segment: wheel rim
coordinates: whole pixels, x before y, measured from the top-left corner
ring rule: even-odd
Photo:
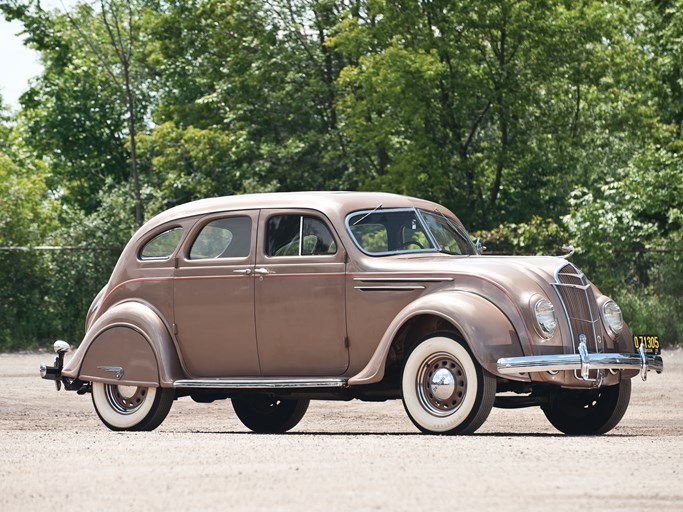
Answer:
[[[105,387],[105,395],[108,403],[112,409],[121,414],[125,415],[132,414],[139,410],[144,403],[147,396],[147,388],[145,387],[111,385],[107,384]]]
[[[251,403],[252,410],[256,413],[263,415],[267,415],[272,414],[284,403],[280,400],[276,399],[264,398],[259,399],[254,399]]]
[[[467,392],[467,379],[463,368],[458,360],[448,353],[440,352],[433,355],[424,361],[416,377],[416,385],[417,395],[421,405],[424,409],[437,416],[449,416],[459,409]]]

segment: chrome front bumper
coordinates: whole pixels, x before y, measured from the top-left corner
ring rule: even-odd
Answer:
[[[646,380],[648,371],[653,370],[660,374],[663,370],[663,361],[660,355],[647,355],[643,344],[638,353],[589,353],[586,345],[583,341],[579,346],[579,354],[566,354],[502,358],[497,361],[498,372],[505,375],[510,374],[567,370],[580,371],[582,379],[589,380],[589,370],[639,370],[642,379]]]

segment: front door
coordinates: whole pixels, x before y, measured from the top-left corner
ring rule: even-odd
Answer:
[[[245,211],[211,216],[194,228],[183,251],[179,256],[174,282],[174,314],[178,342],[184,366],[192,378],[215,377],[259,376],[259,369],[254,314],[254,269],[258,211]]]
[[[343,374],[348,365],[345,306],[345,260],[344,251],[326,219],[316,212],[284,210],[262,210],[261,215],[255,275],[255,298],[256,332],[262,376],[337,376]]]

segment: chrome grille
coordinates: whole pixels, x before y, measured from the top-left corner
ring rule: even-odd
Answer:
[[[553,285],[558,293],[571,330],[574,352],[578,352],[579,337],[585,334],[587,346],[591,351],[604,352],[603,340],[604,336],[596,299],[592,289],[584,275],[573,264],[567,264],[557,272],[556,281]]]

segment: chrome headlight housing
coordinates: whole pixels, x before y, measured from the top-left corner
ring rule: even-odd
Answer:
[[[537,325],[537,331],[543,336],[547,338],[551,337],[554,333],[557,327],[557,318],[553,304],[548,299],[542,298],[534,303],[533,310]]]
[[[602,305],[602,313],[604,321],[612,335],[618,336],[622,332],[624,324],[621,309],[613,300],[609,300]]]

